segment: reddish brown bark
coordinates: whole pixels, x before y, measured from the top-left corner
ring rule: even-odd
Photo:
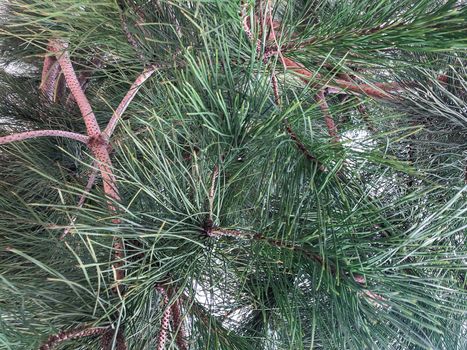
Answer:
[[[328,104],[327,103],[324,94],[322,90],[317,93],[317,97],[318,103],[323,113],[328,132],[334,142],[338,143],[339,142],[339,138],[337,128],[335,124],[334,120],[331,115]]]
[[[182,314],[182,307],[181,298],[177,298],[174,302],[171,307],[171,313],[172,315],[174,332],[176,332],[176,344],[179,350],[188,350],[186,330]],[[171,296],[173,297],[176,295],[172,291]]]
[[[161,286],[155,288],[162,294],[163,300],[162,306],[164,309],[161,320],[161,324],[160,329],[158,336],[157,343],[157,350],[164,350],[168,339],[169,324],[171,315],[171,307],[169,307],[169,296],[165,288]]]
[[[81,328],[64,331],[54,335],[50,336],[47,341],[40,346],[39,350],[49,350],[54,348],[60,344],[64,342],[69,340],[98,335],[101,335],[107,332],[107,328],[93,328]]]
[[[45,56],[42,70],[41,79],[40,90],[45,97],[46,97],[48,101],[54,101],[55,89],[60,70],[59,64],[54,56]]]

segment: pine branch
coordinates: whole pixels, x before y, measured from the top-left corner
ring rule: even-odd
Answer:
[[[108,328],[107,332],[102,335],[101,342],[102,350],[127,350],[127,346],[125,340],[125,338],[121,326],[118,330],[110,328]],[[115,337],[115,347],[113,346],[114,340]]]
[[[97,178],[98,173],[97,164],[94,162],[92,169],[83,193],[81,195],[77,204],[78,209],[82,208],[85,202],[86,198],[89,194]],[[63,233],[60,237],[60,240],[63,240],[67,236],[71,229],[71,227],[75,222],[77,218],[75,215],[71,220],[69,227],[66,228]]]
[[[211,185],[208,196],[209,208],[209,213],[208,218],[207,227],[212,227],[213,223],[213,216],[214,198],[216,187],[216,183],[219,173],[219,169],[217,165],[217,163],[214,167],[211,178]]]
[[[55,335],[50,336],[46,342],[40,346],[39,350],[49,350],[54,348],[62,343],[72,339],[76,339],[98,335],[101,335],[107,332],[108,328],[94,328],[88,327],[90,328],[82,328],[74,329],[66,331],[63,331]]]
[[[66,43],[56,40],[50,43],[51,50],[55,53],[67,83],[68,87],[73,95],[83,117],[86,127],[88,136],[96,138],[100,136],[100,129],[90,104],[81,87],[81,84],[76,75],[70,60],[68,52],[66,50],[68,45]]]
[[[176,333],[176,344],[179,350],[188,350],[188,346],[186,341],[187,337],[185,328],[184,321],[181,311],[181,303],[180,299],[176,299],[171,308],[171,313],[173,318],[173,322],[174,330]]]
[[[137,92],[141,86],[152,74],[157,68],[154,67],[147,69],[141,74],[137,78],[113,114],[106,128],[103,133],[106,140],[109,140],[112,135],[119,120],[133,99]],[[96,179],[97,173],[97,169],[93,169],[93,170],[88,180],[84,193],[80,197],[77,207],[80,208],[82,207],[86,198]],[[66,228],[60,239],[64,239],[69,232],[71,228]],[[77,217],[73,217],[71,221],[70,226],[75,222],[76,218]],[[93,164],[97,166],[97,163]]]
[[[55,57],[51,56],[46,56],[44,59],[44,63],[43,65],[41,82],[40,86],[40,90],[45,97],[46,97],[48,101],[53,101],[55,88],[59,74],[59,65]]]
[[[303,143],[298,137],[296,133],[293,131],[291,126],[287,119],[285,119],[284,122],[286,131],[290,138],[294,141],[296,146],[305,156],[309,161],[317,165],[319,170],[324,173],[328,171],[327,170],[323,164],[314,156],[310,153]]]
[[[171,307],[169,307],[169,296],[165,288],[161,286],[157,286],[156,288],[162,296],[163,300],[162,306],[164,309],[163,314],[161,320],[161,324],[158,337],[157,344],[157,350],[164,350],[168,339],[169,324],[171,315]]]
[[[325,96],[323,90],[322,90],[317,93],[317,97],[318,103],[324,115],[325,121],[329,134],[333,140],[333,142],[337,143],[339,142],[339,138],[337,128],[333,119],[330,113],[329,107],[326,101]]]
[[[81,85],[77,78],[67,51],[66,52],[67,44],[58,40],[51,43],[51,47],[56,54],[69,88],[74,97],[83,117],[89,137],[88,146],[97,160],[97,164],[103,180],[104,193],[109,197],[108,206],[111,213],[116,213],[117,209],[111,201],[119,202],[120,198],[117,187],[115,177],[112,171],[112,165],[108,149],[108,140],[102,135],[92,108],[81,87]],[[123,250],[123,243],[121,239],[115,239],[114,242],[115,257],[116,261],[113,266],[115,281],[115,289],[119,293],[120,281],[125,277],[125,273],[122,268],[124,255]],[[113,224],[120,224],[120,219],[112,219]],[[62,54],[58,52],[64,50]]]
[[[32,131],[28,131],[0,137],[0,144],[9,144],[7,143],[22,141],[28,139],[42,137],[61,137],[70,139],[81,142],[87,144],[90,139],[89,137],[81,134],[59,130],[34,130]]]
[[[298,252],[313,261],[317,262],[322,266],[327,263],[323,257],[318,254],[309,251],[303,247],[297,244],[282,241],[266,237],[260,233],[247,232],[239,230],[226,229],[218,227],[214,227],[207,234],[211,237],[229,237],[239,239],[243,239],[268,242],[267,243],[279,249],[286,249]],[[381,301],[385,301],[386,299],[379,295],[368,290],[364,290],[364,294],[374,300]],[[366,284],[366,279],[362,276],[358,275],[353,277],[353,280],[357,283],[362,286]],[[335,275],[337,271],[335,266],[331,266],[331,272]],[[342,275],[347,275],[347,273],[343,273]]]
[[[84,71],[79,74],[78,79],[79,82],[82,90],[85,92],[88,86],[92,71],[88,70],[89,71]],[[95,68],[99,68],[103,65],[103,60],[97,55],[91,59],[91,63]],[[65,105],[66,107],[70,107],[73,102],[75,102],[75,100],[73,94],[69,94],[68,98],[66,100]]]
[[[108,140],[113,133],[118,122],[125,111],[129,105],[144,82],[155,72],[157,68],[155,66],[151,66],[143,71],[136,79],[134,83],[131,86],[129,90],[122,100],[117,108],[113,114],[109,122],[104,131],[105,136]]]
[[[305,83],[309,82],[310,78],[314,78],[321,82],[319,84],[322,88],[327,87],[341,89],[340,91],[343,92],[361,94],[377,99],[388,100],[393,100],[394,98],[391,93],[394,91],[400,90],[400,85],[391,83],[375,83],[371,85],[365,84],[356,84],[340,79],[335,79],[330,82],[324,82],[322,76],[319,74],[314,74],[302,65],[288,58],[284,57],[282,61],[285,68],[292,71],[300,76]]]

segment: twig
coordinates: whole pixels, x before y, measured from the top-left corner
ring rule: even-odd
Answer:
[[[53,101],[55,85],[59,74],[59,65],[55,57],[47,55],[44,59],[43,67],[42,72],[41,79],[40,90],[43,94],[50,102]]]
[[[246,16],[246,6],[248,5],[244,4],[246,5],[242,5],[241,13],[242,23],[243,28],[245,33],[250,41],[250,42],[254,42],[255,41],[249,22],[250,16]],[[261,52],[261,41],[257,38],[255,44],[256,49],[256,53],[258,56]]]
[[[83,71],[79,74],[78,78],[81,88],[83,92],[87,89],[91,75],[91,70],[86,70],[88,71]],[[91,64],[95,67],[99,69],[103,62],[102,60],[99,56],[96,56],[91,59]],[[64,106],[69,107],[75,100],[73,94],[70,94],[67,99]]]
[[[278,248],[283,248],[299,252],[310,259],[317,262],[321,265],[324,265],[326,263],[323,258],[318,254],[310,252],[301,246],[297,244],[285,242],[278,240],[268,238],[259,233],[255,233],[238,230],[233,230],[225,229],[217,227],[212,229],[211,234],[212,237],[229,237],[247,239],[267,242],[269,244]],[[383,301],[386,299],[381,296],[368,290],[365,290],[364,293],[371,298],[375,300]],[[357,275],[353,277],[354,281],[361,285],[365,285],[366,281],[363,276]],[[336,273],[335,267],[331,267],[331,272]]]
[[[145,70],[140,74],[132,85],[127,93],[113,114],[104,132],[105,138],[108,142],[113,133],[118,122],[128,106],[131,102],[142,84],[150,77],[155,70],[155,67],[152,67]],[[82,194],[78,203],[78,208],[82,207],[87,196],[95,181],[97,173],[97,170],[94,169],[89,179],[85,190],[83,194]],[[66,228],[60,239],[63,239],[69,232],[70,228]],[[71,221],[70,226],[75,222],[76,218],[77,217],[73,217]],[[97,166],[97,163],[93,164]]]
[[[296,146],[305,156],[308,160],[318,165],[318,169],[323,172],[326,172],[326,169],[322,163],[318,161],[318,159],[311,154],[292,129],[290,124],[287,119],[284,120],[286,131],[290,138],[294,141]]]
[[[22,141],[28,139],[40,137],[62,137],[75,140],[87,144],[90,138],[88,136],[72,132],[65,131],[59,130],[34,130],[32,131],[28,131],[0,137],[0,145],[9,143],[13,142]]]
[[[57,334],[50,336],[46,342],[40,346],[39,350],[49,350],[54,348],[59,345],[59,344],[68,340],[75,339],[97,335],[103,334],[107,332],[108,328],[77,328],[79,329],[74,329],[66,331],[63,331]]]
[[[365,295],[372,299],[376,301],[386,301],[386,299],[378,294],[370,291],[371,290],[366,289],[363,291]],[[356,282],[362,286],[364,286],[366,283],[366,278],[360,275],[356,275],[353,277],[355,281]]]
[[[366,95],[378,99],[392,100],[395,97],[390,93],[401,89],[400,84],[394,83],[375,83],[371,85],[367,84],[355,84],[342,79],[335,79],[329,82],[324,82],[322,76],[319,74],[314,74],[302,65],[288,58],[284,57],[282,60],[285,67],[300,75],[302,80],[307,84],[311,78],[314,77],[319,81],[320,88],[324,87],[328,87],[340,89],[341,93],[349,92]]]
[[[189,350],[186,342],[186,331],[183,318],[181,311],[182,311],[180,298],[177,298],[172,305],[171,308],[174,330],[176,333],[176,343],[179,350]],[[171,293],[173,297],[176,293]]]
[[[339,138],[336,125],[330,113],[329,107],[326,101],[323,90],[321,90],[317,93],[316,97],[317,96],[318,103],[324,115],[325,122],[328,130],[329,135],[330,135],[333,140],[333,142],[337,143],[339,142]]]
[[[104,334],[103,335],[101,341],[101,349],[104,350],[127,350],[127,348],[122,327],[119,327],[116,336],[115,335],[116,330],[108,327],[108,331]],[[116,346],[114,349],[113,345],[113,341],[114,337],[115,337],[115,344]]]
[[[154,73],[157,68],[155,66],[151,66],[143,71],[136,79],[126,94],[113,114],[109,122],[104,131],[105,136],[108,138],[112,135],[119,120],[135,96],[142,84]]]
[[[82,89],[75,72],[67,51],[67,44],[58,40],[56,40],[51,43],[52,50],[56,53],[57,59],[61,67],[69,88],[75,99],[84,120],[89,138],[89,140],[87,144],[96,159],[103,181],[104,192],[108,198],[107,206],[112,214],[116,214],[117,210],[112,201],[119,202],[120,198],[116,184],[116,180],[112,170],[112,165],[109,153],[107,149],[108,145],[108,140],[102,136],[99,126],[91,106]],[[116,292],[118,292],[120,282],[126,274],[122,268],[123,264],[123,243],[121,239],[114,239],[114,248],[116,261],[113,266],[115,273]],[[120,219],[114,219],[111,221],[115,224],[120,224]]]
[[[209,219],[212,223],[213,217],[213,207],[215,191],[216,183],[217,178],[219,174],[219,170],[217,164],[214,167],[211,178],[211,185],[209,193]]]
[[[99,126],[90,104],[81,87],[81,85],[77,78],[67,51],[66,52],[67,44],[61,41],[55,40],[51,45],[51,49],[56,53],[57,59],[61,67],[68,86],[73,95],[82,115],[86,126],[87,132],[90,137],[98,137],[100,134]],[[64,52],[59,52],[64,50]]]
[[[167,336],[169,328],[169,324],[171,315],[171,307],[169,307],[169,296],[164,287],[159,286],[155,288],[160,292],[163,297],[163,304],[164,310],[161,321],[161,325],[158,337],[157,346],[157,350],[164,350],[167,340]]]
[[[96,180],[98,172],[98,169],[95,167],[93,167],[84,191],[81,195],[78,202],[77,207],[78,208],[82,208],[83,205],[87,196],[90,192]],[[66,228],[63,233],[60,237],[59,239],[62,240],[67,236],[71,229],[72,224],[73,225],[77,218],[75,215],[71,220],[69,227]]]

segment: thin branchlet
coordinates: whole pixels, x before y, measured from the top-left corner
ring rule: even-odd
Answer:
[[[28,131],[9,135],[0,137],[0,145],[15,142],[42,137],[60,137],[69,139],[81,142],[87,144],[89,141],[89,137],[84,135],[72,132],[65,131],[59,130],[34,130],[32,131]]]
[[[49,350],[53,349],[62,343],[69,340],[92,336],[105,334],[109,328],[101,327],[97,327],[93,328],[93,327],[86,328],[82,327],[82,328],[73,329],[65,331],[63,331],[49,337],[48,340],[39,347],[39,350]]]
[[[168,339],[169,326],[171,314],[171,308],[169,305],[169,295],[165,287],[161,286],[157,286],[156,289],[162,296],[162,307],[164,311],[162,315],[159,333],[157,339],[157,350],[164,350],[166,346]]]

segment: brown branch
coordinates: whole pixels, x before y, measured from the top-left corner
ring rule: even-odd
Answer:
[[[371,85],[367,84],[357,84],[341,79],[334,79],[333,81],[325,82],[323,78],[320,74],[314,74],[302,65],[288,58],[284,57],[282,59],[283,65],[288,69],[299,75],[304,83],[309,83],[310,78],[315,77],[320,88],[323,87],[328,87],[341,89],[342,92],[349,92],[366,95],[373,98],[380,99],[391,100],[395,97],[390,93],[402,89],[399,83],[375,83]]]
[[[164,311],[162,315],[161,321],[161,325],[158,337],[157,346],[157,350],[164,350],[167,340],[167,336],[169,328],[169,324],[171,315],[171,307],[169,307],[169,296],[165,288],[161,286],[155,288],[160,292],[163,297],[163,303]]]
[[[294,131],[293,131],[291,126],[287,119],[284,120],[286,131],[290,138],[294,141],[296,146],[304,155],[310,162],[317,164],[319,170],[326,173],[326,169],[322,163],[308,151],[304,144],[303,144]]]
[[[66,80],[68,87],[73,95],[82,115],[86,126],[87,132],[90,137],[98,137],[100,134],[100,129],[90,104],[82,89],[71,63],[67,50],[67,44],[58,40],[52,41],[51,48],[53,52],[55,52],[56,56]]]
[[[106,127],[104,131],[105,137],[109,138],[113,133],[118,122],[129,105],[144,82],[155,72],[157,68],[155,66],[151,66],[144,70],[136,79],[126,94],[113,114]]]
[[[64,75],[68,86],[75,99],[84,120],[89,138],[88,146],[96,159],[103,181],[104,192],[108,198],[107,206],[112,214],[116,214],[117,210],[112,201],[119,202],[120,198],[116,184],[116,179],[112,171],[112,165],[108,149],[108,140],[102,134],[91,106],[81,87],[81,85],[77,77],[67,51],[67,44],[61,40],[56,40],[51,43],[52,49],[55,53]],[[121,239],[114,239],[114,245],[115,257],[116,261],[113,266],[116,292],[119,292],[120,281],[125,277],[125,273],[122,268],[123,264],[123,243]],[[115,224],[120,224],[120,219],[114,219],[111,221]]]
[[[177,298],[174,302],[171,307],[171,311],[173,320],[173,327],[176,334],[176,343],[179,350],[189,350],[186,342],[187,337],[183,317],[181,311],[182,309],[181,304],[181,298]],[[172,292],[172,297],[176,294]]]
[[[280,106],[281,102],[281,98],[280,98],[278,82],[277,77],[274,71],[273,71],[271,75],[271,82],[274,96],[275,102],[277,106]]]
[[[136,79],[128,91],[113,114],[103,134],[106,142],[108,142],[113,133],[118,122],[129,105],[135,96],[137,92],[143,83],[152,75],[156,68],[155,67],[151,67],[144,70]],[[96,179],[97,170],[93,170],[93,171],[89,179],[84,192],[81,196],[78,203],[78,208],[82,207],[87,196]],[[64,239],[69,232],[71,228],[66,228],[60,239]],[[77,217],[73,217],[71,221],[70,226],[75,222],[76,218]],[[107,147],[108,151],[110,151],[110,146],[108,143]],[[119,249],[123,249],[123,245],[119,245]],[[95,161],[93,165],[98,165]]]
[[[212,224],[213,216],[213,208],[215,191],[216,183],[217,178],[219,174],[219,170],[217,164],[214,167],[211,178],[211,185],[209,193],[209,221],[210,219]]]
[[[127,350],[127,348],[122,328],[119,328],[116,335],[115,334],[116,329],[113,329],[109,328],[107,332],[102,336],[101,343],[101,349],[104,350]],[[116,347],[114,349],[113,344],[113,340],[115,336],[115,343]]]
[[[94,161],[94,165],[90,175],[84,191],[81,195],[78,202],[77,207],[78,208],[82,208],[86,199],[86,198],[89,194],[96,180],[98,172],[97,165]],[[62,240],[67,236],[71,229],[72,224],[73,225],[77,218],[75,215],[71,220],[69,227],[66,228],[63,233],[60,237],[59,239]]]
[[[59,65],[55,57],[47,55],[44,59],[43,67],[41,77],[41,83],[39,88],[42,93],[47,99],[49,102],[53,101],[56,82],[59,74]]]
[[[39,350],[49,350],[54,348],[60,344],[71,339],[75,339],[103,334],[107,332],[108,328],[94,328],[88,327],[90,328],[82,328],[74,329],[66,331],[63,331],[57,334],[50,336],[47,341],[40,346]]]
[[[317,93],[317,97],[318,103],[324,115],[325,122],[328,130],[328,132],[334,142],[337,143],[339,142],[339,138],[337,128],[333,119],[330,112],[328,104],[327,104],[323,90],[321,90]]]
[[[247,232],[239,230],[224,229],[219,227],[211,229],[211,237],[228,237],[246,239],[266,242],[274,247],[286,249],[299,252],[311,260],[317,262],[321,265],[328,264],[323,257],[318,254],[309,251],[303,247],[297,244],[282,241],[266,237],[259,233]],[[364,294],[375,300],[383,301],[386,299],[379,295],[368,290],[364,290]],[[366,284],[366,281],[364,277],[356,274],[353,278],[355,282],[362,286]],[[330,266],[331,273],[335,274],[337,271],[335,266]]]

